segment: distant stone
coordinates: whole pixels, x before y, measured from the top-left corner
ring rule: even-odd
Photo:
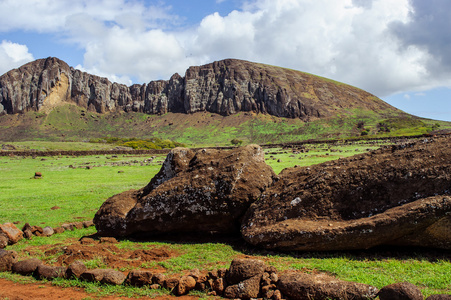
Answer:
[[[93,220],[87,220],[89,221],[84,221],[82,222],[83,226],[83,227],[87,228],[93,226],[94,226]]]
[[[48,237],[53,235],[54,233],[54,231],[52,227],[48,226],[47,226],[43,228],[43,232],[42,234],[43,236],[47,236]]]

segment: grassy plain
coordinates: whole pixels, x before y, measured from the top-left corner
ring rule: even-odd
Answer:
[[[140,156],[120,155],[100,155],[80,157],[0,157],[0,223],[19,221],[18,228],[28,221],[31,225],[48,226],[57,226],[63,223],[91,219],[105,199],[117,193],[130,189],[142,188],[158,171],[165,156],[157,156],[151,160],[149,155]],[[179,274],[194,268],[209,270],[227,267],[234,257],[249,256],[262,259],[282,271],[292,269],[310,272],[322,271],[332,274],[342,279],[356,281],[381,287],[396,282],[408,281],[420,287],[425,296],[440,293],[451,293],[451,263],[448,255],[439,251],[430,252],[419,249],[380,249],[364,251],[320,253],[281,253],[252,248],[238,239],[233,241],[212,240],[206,243],[193,242],[183,243],[166,240],[140,241],[123,240],[118,244],[119,248],[135,249],[158,246],[167,247],[180,254],[167,260],[143,263],[142,267],[163,269],[169,274]],[[306,145],[303,153],[294,154],[289,150],[277,148],[266,149],[266,161],[278,174],[284,168],[296,165],[306,166],[360,153],[377,148],[380,144],[355,143],[346,145]],[[81,237],[95,233],[95,227],[85,229],[66,232],[48,238],[36,237],[31,240],[24,240],[7,248],[19,251],[20,259],[28,257],[31,253],[36,257],[49,260],[41,246],[72,243]],[[169,293],[168,291],[132,288],[127,286],[116,287],[99,285],[73,280],[54,280],[53,284],[61,286],[78,286],[102,296],[113,294],[120,296],[156,296]],[[105,267],[101,258],[85,262],[90,267]],[[0,273],[0,277],[16,280],[33,280],[6,273]],[[43,179],[32,179],[35,172],[42,172]],[[205,294],[194,294],[206,298]],[[60,208],[52,210],[56,205]]]
[[[444,130],[451,129],[451,122],[445,122],[419,118],[395,111],[383,111],[377,113],[365,110],[354,110],[344,111],[335,117],[326,119],[312,119],[307,122],[299,119],[278,118],[270,115],[247,112],[242,112],[229,116],[225,116],[204,112],[190,114],[174,113],[169,113],[159,116],[140,113],[114,113],[98,114],[94,112],[88,112],[77,106],[70,104],[65,104],[48,113],[36,112],[30,112],[20,115],[8,115],[0,116],[0,140],[5,142],[20,141],[47,141],[56,142],[61,141],[84,142],[94,139],[102,139],[110,137],[146,139],[158,138],[183,143],[191,147],[214,146],[230,145],[230,141],[235,138],[241,140],[245,143],[256,143],[261,144],[294,142],[311,139],[337,139],[353,137],[362,137],[362,131],[365,137],[382,137],[425,134],[435,130]]]

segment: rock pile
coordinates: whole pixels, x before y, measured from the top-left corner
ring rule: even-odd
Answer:
[[[126,273],[111,269],[94,269],[90,270],[80,261],[75,261],[66,267],[45,265],[42,261],[33,258],[17,262],[17,252],[0,250],[0,271],[11,271],[18,274],[35,276],[37,279],[74,278],[85,281],[111,285],[129,285],[139,287],[145,286],[151,289],[166,289],[179,296],[188,294],[192,290],[204,291],[213,296],[220,296],[231,299],[269,299],[278,300],[285,299],[289,300],[330,299],[351,299],[355,300],[374,299],[378,296],[380,300],[404,299],[409,300],[424,300],[420,290],[414,285],[407,283],[397,283],[384,287],[380,291],[374,286],[353,282],[343,281],[328,275],[319,273],[315,274],[298,272],[293,271],[280,273],[273,267],[266,265],[263,261],[254,259],[234,259],[228,269],[213,270],[207,273],[195,269],[182,276],[168,276],[163,273],[155,273],[148,271],[134,270]],[[433,295],[427,299],[448,299],[446,295]]]
[[[22,230],[18,229],[13,223],[0,224],[0,249],[2,249],[9,245],[15,244],[24,238],[31,239],[35,236],[51,236],[56,233],[61,233],[67,230],[71,230],[85,228],[89,227],[94,225],[92,220],[87,221],[64,224],[60,227],[53,228],[48,226],[43,228],[39,226],[32,226],[27,223],[23,226]]]

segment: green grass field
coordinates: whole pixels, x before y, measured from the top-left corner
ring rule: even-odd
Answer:
[[[18,228],[27,222],[34,225],[55,227],[63,223],[91,219],[102,203],[110,196],[129,189],[138,189],[146,185],[159,169],[164,158],[161,154],[150,161],[151,156],[109,155],[78,157],[0,157],[0,223],[19,221]],[[403,250],[402,255],[374,250],[354,252],[312,253],[280,253],[258,249],[246,245],[242,242],[232,243],[213,240],[207,243],[181,243],[159,240],[142,242],[122,240],[117,247],[131,249],[152,246],[166,246],[180,254],[165,261],[147,263],[142,267],[160,267],[170,274],[179,274],[194,268],[208,270],[227,267],[233,258],[247,255],[262,259],[282,271],[291,269],[309,271],[316,270],[332,274],[342,279],[375,285],[380,288],[391,283],[407,281],[419,286],[425,296],[440,293],[451,293],[451,263],[445,254],[432,260],[427,250]],[[306,166],[360,153],[377,148],[380,144],[369,145],[361,143],[342,145],[306,145],[304,153],[293,154],[291,150],[273,148],[265,149],[267,162],[278,174],[284,168],[296,165]],[[66,232],[48,238],[36,237],[31,240],[23,240],[7,249],[18,250],[21,259],[30,256],[26,249],[35,248],[34,255],[42,259],[46,255],[38,249],[43,245],[71,243],[83,236],[95,233],[95,227]],[[72,280],[55,280],[53,284],[61,286],[78,286],[102,296],[114,294],[120,296],[157,296],[169,291],[132,288],[125,286],[117,287],[103,286]],[[0,273],[1,278],[23,281],[34,280],[7,273]],[[90,267],[102,267],[102,261],[85,261]],[[42,172],[43,179],[33,179],[35,172]],[[205,298],[205,294],[193,294]],[[52,210],[57,205],[59,209]]]

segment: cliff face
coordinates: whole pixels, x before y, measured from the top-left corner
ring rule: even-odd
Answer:
[[[147,84],[128,86],[111,82],[107,79],[76,70],[57,58],[48,58],[34,61],[4,74],[0,78],[0,114],[12,114],[50,109],[60,102],[72,102],[89,110],[101,113],[112,111],[132,111],[153,114],[163,114],[167,112],[192,113],[200,111],[206,111],[223,115],[230,115],[242,111],[250,111],[282,117],[307,119],[333,116],[345,109],[357,108],[378,111],[394,108],[372,95],[356,88],[297,71],[239,60],[228,59],[201,66],[191,67],[186,71],[185,78],[176,73],[168,80],[151,81]]]

